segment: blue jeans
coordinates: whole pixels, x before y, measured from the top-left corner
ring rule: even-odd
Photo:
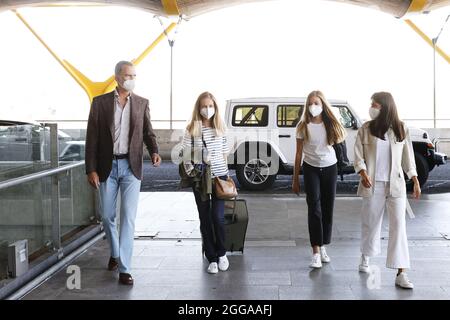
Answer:
[[[214,262],[218,262],[218,258],[223,256],[226,254],[225,243],[224,216],[224,210],[225,204],[224,200],[218,199],[215,194],[211,194],[210,199],[206,201],[202,201],[199,191],[194,190],[195,199],[199,214],[200,224],[200,229],[202,237],[203,247],[206,257],[210,263]],[[228,176],[223,176],[219,179],[226,180]]]
[[[119,160],[113,160],[111,173],[106,181],[100,184],[99,192],[100,198],[100,210],[105,231],[110,245],[111,253],[111,257],[119,259],[119,273],[130,273],[133,248],[135,225],[135,220],[137,212],[141,183],[133,174],[130,167],[128,159],[121,159]],[[120,241],[116,223],[116,214],[117,196],[120,188],[121,195],[120,222]]]

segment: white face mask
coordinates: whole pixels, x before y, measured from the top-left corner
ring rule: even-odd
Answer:
[[[320,105],[314,104],[309,106],[309,111],[312,116],[312,117],[316,117],[320,115],[323,111],[323,107]]]
[[[378,117],[380,113],[380,109],[375,109],[377,108],[370,107],[369,112],[369,114],[372,120],[374,120]]]
[[[213,108],[204,107],[203,109],[202,107],[200,114],[201,112],[201,114],[204,118],[209,120],[210,119],[214,116],[215,112],[215,109]]]
[[[126,80],[124,81],[122,86],[125,90],[130,92],[134,90],[135,86],[135,81],[134,79],[132,80]]]

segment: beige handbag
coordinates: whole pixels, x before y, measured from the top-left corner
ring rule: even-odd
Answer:
[[[234,182],[232,178],[228,176],[226,181],[222,180],[218,177],[214,178],[215,186],[215,193],[217,198],[225,200],[229,200],[234,198],[238,195],[236,187]]]

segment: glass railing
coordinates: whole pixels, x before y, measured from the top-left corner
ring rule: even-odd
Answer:
[[[84,166],[84,161],[71,164],[6,181],[0,183],[0,242],[12,243],[16,241],[27,239],[30,260],[35,259],[46,252],[60,249],[63,242],[84,228],[97,222],[95,194],[90,187],[86,178]]]
[[[8,277],[7,259],[5,247],[17,241],[28,240],[28,258],[31,263],[41,257],[59,252],[87,228],[98,224],[98,219],[95,192],[89,185],[86,178],[84,161],[61,161],[56,125],[50,125],[50,148],[44,147],[45,151],[41,159],[23,159],[23,161],[9,161],[0,169],[0,173],[3,178],[0,182],[0,290],[1,288],[1,280]],[[28,162],[27,166],[23,162]]]
[[[63,240],[69,237],[86,226],[90,225],[96,221],[96,201],[93,190],[87,181],[85,170],[84,161],[82,166],[78,166],[67,172],[67,175],[60,178],[60,203],[61,225],[61,235]]]

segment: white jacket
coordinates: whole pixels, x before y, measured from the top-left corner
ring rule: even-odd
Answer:
[[[398,142],[392,129],[389,129],[387,133],[391,148],[391,161],[390,184],[390,195],[393,197],[404,197],[406,194],[406,186],[403,172],[406,172],[409,179],[417,175],[413,148],[408,128],[404,125],[406,137],[402,142]],[[373,184],[371,188],[365,188],[360,181],[358,189],[357,195],[363,197],[371,197],[374,191],[376,163],[377,147],[377,138],[370,133],[368,121],[359,130],[357,136],[354,149],[355,155],[354,167],[357,174],[362,170],[366,170]]]

